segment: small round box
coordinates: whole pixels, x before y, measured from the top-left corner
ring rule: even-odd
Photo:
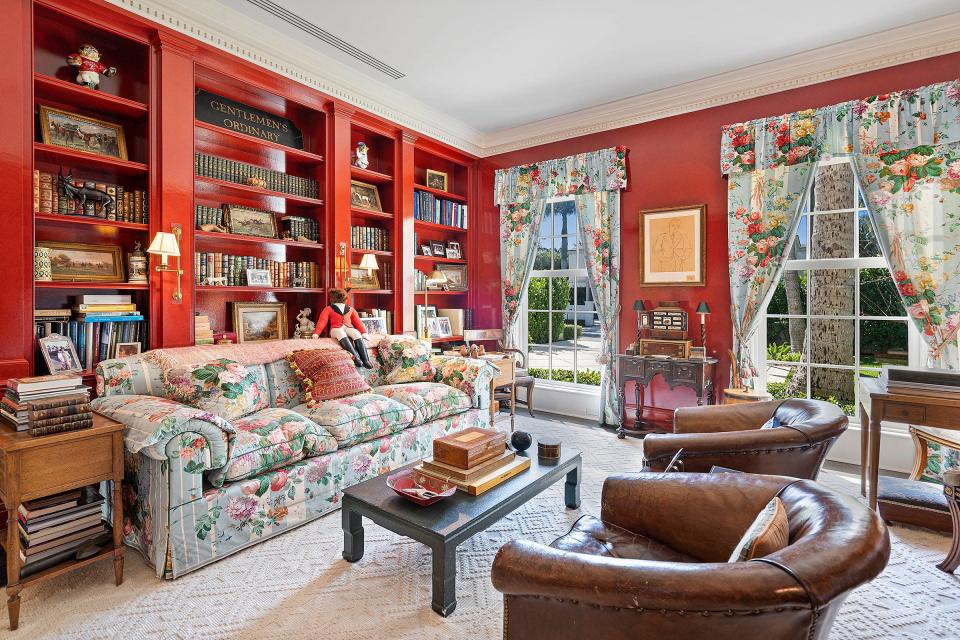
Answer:
[[[561,443],[558,439],[548,438],[540,438],[538,441],[538,457],[549,460],[555,460],[560,458],[561,454]]]

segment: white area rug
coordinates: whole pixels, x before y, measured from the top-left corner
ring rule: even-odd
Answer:
[[[391,533],[365,520],[365,556],[354,565],[341,559],[342,541],[339,511],[172,582],[158,581],[136,552],[128,550],[124,585],[114,588],[111,561],[23,590],[20,628],[14,635],[6,630],[6,611],[0,618],[0,636],[27,638],[251,638],[322,638],[326,640],[500,639],[503,601],[490,582],[490,567],[497,549],[512,538],[526,538],[549,544],[583,512],[598,513],[601,484],[609,473],[635,471],[640,465],[641,442],[633,439],[618,441],[610,432],[574,424],[519,418],[519,428],[563,439],[563,446],[583,451],[582,510],[571,511],[564,508],[561,482],[458,549],[457,609],[447,620],[430,609],[430,551],[424,546]],[[927,640],[960,638],[960,581],[937,570],[934,565],[943,559],[950,542],[947,536],[905,527],[893,527],[893,555],[885,572],[877,580],[850,595],[830,635],[834,640],[879,639]],[[854,493],[858,490],[858,478],[828,471],[823,478],[831,487]]]

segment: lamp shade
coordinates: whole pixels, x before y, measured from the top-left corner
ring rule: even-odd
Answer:
[[[427,282],[438,283],[442,283],[447,282],[447,278],[444,273],[436,269],[434,269],[426,278]]]
[[[698,306],[696,310],[696,314],[702,314],[707,315],[711,313],[710,307],[708,305],[705,301],[701,301]]]
[[[364,254],[359,265],[359,267],[370,271],[379,269],[378,263],[374,254]]]
[[[180,257],[180,252],[176,236],[172,233],[166,232],[157,232],[154,237],[147,251],[147,253],[159,255],[165,258],[170,256],[175,257]]]
[[[645,305],[643,300],[638,299],[634,302],[633,306],[633,310],[636,311],[641,311],[645,310]]]

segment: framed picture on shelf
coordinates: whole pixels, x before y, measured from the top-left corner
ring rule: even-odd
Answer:
[[[388,333],[386,321],[386,318],[378,316],[372,317],[362,317],[361,322],[369,333],[386,335]]]
[[[116,344],[116,358],[122,358],[136,355],[141,353],[141,343],[137,342],[122,342]]]
[[[448,174],[443,172],[427,169],[426,172],[426,186],[435,189],[443,191],[448,191]]]
[[[357,290],[374,290],[382,288],[376,271],[362,268],[357,265],[351,266],[350,280],[352,289]]]
[[[247,285],[254,287],[271,287],[273,283],[272,280],[270,270],[266,269],[246,269],[246,275]]]
[[[430,336],[436,338],[448,337],[453,336],[451,326],[450,319],[446,317],[435,317],[427,319]]]
[[[223,207],[225,220],[229,233],[233,234],[258,237],[271,238],[277,238],[277,228],[275,216],[272,212],[226,204]]]
[[[705,263],[705,220],[706,204],[663,209],[640,211],[641,242],[640,247],[640,283],[644,286],[702,286],[705,281],[704,267]]]
[[[420,246],[421,250],[421,254],[424,256],[433,256],[431,248],[429,244],[423,244],[421,245]]]
[[[437,307],[434,305],[419,305],[415,305],[415,328],[417,335],[421,335],[422,331],[429,319],[437,317]]]
[[[452,241],[447,244],[446,251],[446,257],[452,259],[460,259],[462,258],[460,242],[456,241]]]
[[[238,343],[287,339],[287,314],[286,303],[272,302],[267,303],[251,302],[232,302],[233,327],[236,334]]]
[[[354,180],[351,180],[351,186],[350,195],[351,207],[377,212],[383,212],[378,189],[376,185],[366,183]]]
[[[84,282],[124,282],[123,253],[121,247],[112,245],[88,244],[37,240],[37,246],[50,249],[52,280],[57,281]]]
[[[40,350],[50,373],[55,374],[78,372],[82,369],[74,344],[69,338],[60,334],[54,333],[38,340]]]
[[[439,257],[445,257],[445,248],[443,242],[432,241],[430,242],[431,250],[433,255]]]
[[[446,288],[449,291],[466,291],[468,282],[467,275],[467,265],[462,264],[458,265],[440,265],[437,269],[447,277]]]
[[[128,160],[124,129],[121,125],[90,117],[72,113],[44,105],[39,105],[39,114],[41,138],[45,144],[77,150],[98,155]]]

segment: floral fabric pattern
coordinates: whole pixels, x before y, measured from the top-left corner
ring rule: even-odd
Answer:
[[[285,357],[272,362],[266,363],[264,367],[269,397],[269,406],[289,408],[300,404],[305,401],[301,385],[298,377]]]
[[[943,473],[948,470],[960,468],[960,451],[954,448],[942,445],[936,442],[926,441],[927,453],[927,460],[926,465],[918,479],[922,481],[939,484],[943,485]]]
[[[365,393],[359,395],[328,401],[314,407],[304,404],[294,408],[294,411],[314,421],[334,437],[341,449],[346,447],[397,432],[411,425],[414,418],[413,410],[397,401],[375,393]]]
[[[502,281],[501,285],[502,297],[502,318],[505,344],[509,347],[514,347],[514,330],[521,305],[522,297],[528,285],[541,224],[543,219],[547,202],[545,198],[536,200],[504,205],[500,206],[500,258]]]
[[[450,415],[461,413],[471,408],[471,401],[469,396],[460,390],[445,384],[430,382],[420,382],[395,385],[378,386],[374,392],[397,401],[413,410],[413,424],[417,425]]]
[[[434,380],[464,392],[471,400],[474,408],[485,408],[489,406],[489,386],[499,373],[499,369],[491,363],[481,359],[473,359],[460,356],[453,356],[437,355],[430,358],[437,372]]]
[[[253,413],[268,406],[269,401],[263,365],[248,367],[224,358],[220,358],[201,364],[176,367],[165,372],[164,381],[168,396],[172,400],[209,411],[229,420]]]
[[[98,364],[95,370],[96,389],[98,397],[104,397],[118,395],[162,395],[162,387],[159,383],[160,377],[160,370],[154,363],[137,355],[124,358],[105,360]]]
[[[384,369],[383,384],[392,384],[425,381],[433,381],[436,372],[430,358],[431,347],[428,342],[424,342],[409,336],[390,335],[383,338],[378,347],[378,353]]]

